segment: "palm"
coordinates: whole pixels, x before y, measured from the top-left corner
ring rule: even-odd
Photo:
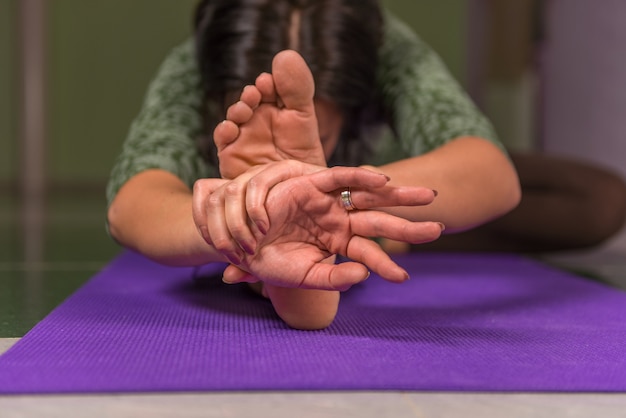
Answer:
[[[286,187],[280,185],[273,189],[268,198],[267,204],[271,227],[267,235],[260,239],[257,254],[246,257],[241,267],[254,272],[257,277],[263,277],[265,282],[279,286],[290,287],[328,287],[330,278],[327,274],[318,278],[316,271],[323,260],[334,254],[346,255],[349,242],[355,235],[352,231],[350,223],[351,219],[350,214],[340,207],[335,195],[325,194],[314,199],[309,198],[320,193],[310,183],[298,182],[298,188]]]
[[[372,241],[365,237],[379,236],[416,243],[436,239],[441,231],[438,225],[430,223],[416,223],[374,210],[346,211],[339,202],[339,187],[342,181],[354,184],[355,178],[345,178],[340,175],[333,177],[321,172],[316,174],[297,177],[280,183],[270,190],[266,203],[271,228],[266,235],[257,234],[258,244],[255,255],[245,255],[241,264],[230,268],[231,272],[244,270],[270,284],[283,287],[318,288],[343,290],[367,278],[368,272],[366,265],[383,277],[393,281],[404,281],[407,273],[398,266]],[[333,266],[322,261],[334,254],[345,256],[356,261]],[[419,201],[428,203],[428,198],[411,198],[413,202]],[[390,202],[397,204],[407,197]],[[333,180],[320,183],[319,179]]]

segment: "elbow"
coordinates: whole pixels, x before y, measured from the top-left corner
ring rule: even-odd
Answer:
[[[501,151],[497,150],[489,158],[482,162],[484,167],[489,167],[488,176],[485,180],[484,185],[490,188],[491,192],[489,193],[492,204],[492,213],[494,219],[506,214],[516,208],[520,203],[522,199],[522,189],[519,175],[513,161],[505,156]]]
[[[107,211],[106,221],[109,234],[116,242],[120,243],[122,242],[121,235],[120,220],[119,211],[114,201],[109,207]]]
[[[507,213],[514,209],[520,204],[522,197],[522,191],[520,182],[516,172],[513,168],[511,174],[507,177],[510,177],[504,181],[503,190],[501,194],[502,198],[502,215]]]
[[[138,248],[131,242],[130,238],[131,236],[128,230],[129,228],[129,223],[125,219],[125,214],[123,210],[123,205],[121,205],[114,200],[107,209],[106,216],[106,225],[109,236],[119,245],[125,248],[138,251]]]
[[[519,177],[517,171],[511,163],[510,167],[509,172],[504,178],[504,190],[502,194],[503,196],[503,207],[504,209],[503,214],[509,212],[514,209],[520,204],[522,197],[522,189]]]
[[[489,184],[491,191],[488,196],[491,203],[487,215],[481,223],[493,221],[505,215],[515,209],[520,203],[522,199],[522,190],[518,175],[515,169],[512,167],[509,169],[499,171],[498,175],[493,177]]]

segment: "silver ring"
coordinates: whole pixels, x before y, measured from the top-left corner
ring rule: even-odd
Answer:
[[[342,191],[340,196],[341,202],[344,208],[348,211],[352,211],[357,209],[355,205],[353,204],[351,196],[351,191],[349,187],[347,190]]]

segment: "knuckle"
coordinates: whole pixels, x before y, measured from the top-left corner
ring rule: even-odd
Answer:
[[[225,193],[230,196],[237,195],[240,193],[241,188],[239,184],[235,182],[231,182],[226,185],[225,189]]]
[[[229,227],[229,229],[232,235],[236,237],[242,237],[247,231],[247,227],[243,224],[241,223],[237,223]]]
[[[222,197],[217,194],[212,194],[208,197],[207,202],[207,206],[211,208],[215,208],[220,207],[222,206],[222,202],[221,198]]]
[[[402,225],[401,232],[400,236],[404,239],[406,240],[410,240],[416,236],[416,230],[415,225],[414,225],[410,223],[406,223]]]
[[[248,214],[250,218],[254,220],[258,220],[263,218],[265,214],[265,209],[263,205],[253,204],[251,204],[247,209]]]
[[[193,185],[192,192],[194,195],[198,194],[202,194],[206,187],[206,183],[204,179],[198,179],[200,180],[196,180]]]
[[[218,251],[223,252],[230,252],[234,250],[234,246],[230,240],[226,238],[220,237],[219,238],[213,239],[213,245]]]
[[[260,183],[258,178],[254,177],[250,179],[248,183],[248,188],[251,189],[255,189],[259,188],[261,184]]]

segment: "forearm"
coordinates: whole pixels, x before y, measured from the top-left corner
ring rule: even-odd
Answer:
[[[391,179],[390,185],[403,186],[423,186],[437,190],[438,196],[432,204],[419,207],[398,207],[387,210],[392,213],[414,221],[440,221],[446,226],[446,232],[456,232],[468,229],[500,216],[509,211],[517,205],[521,196],[519,182],[516,172],[509,159],[493,143],[480,138],[464,137],[455,140],[427,154],[381,166],[375,169],[388,175]]]
[[[122,245],[139,252],[156,261],[165,264],[183,266],[199,265],[217,261],[226,260],[205,242],[196,228],[192,216],[192,192],[183,182],[171,173],[161,170],[147,170],[131,178],[119,191],[109,208],[107,216],[111,235]]]

